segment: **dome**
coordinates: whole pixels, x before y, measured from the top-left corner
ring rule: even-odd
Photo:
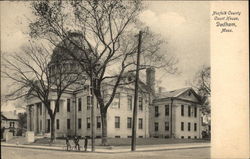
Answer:
[[[91,57],[94,57],[92,52],[91,51],[87,46],[89,46],[81,33],[73,32],[69,32],[68,35],[67,40],[66,38],[59,43],[55,48],[53,51],[49,65],[49,69],[52,74],[56,74],[57,70],[63,68],[61,67],[66,68],[63,70],[74,71],[81,71],[82,68],[80,68],[79,61],[83,64],[88,68],[90,62],[86,60]],[[88,57],[87,59],[86,56]]]
[[[83,58],[84,53],[84,51],[90,52],[88,48],[86,48],[87,45],[84,39],[83,40],[83,36],[81,33],[73,32],[69,32],[68,34],[68,38],[63,40],[57,45],[53,51],[53,54],[51,55],[51,59],[50,63],[57,63],[68,62],[73,61],[73,56],[77,57],[78,58]],[[80,45],[83,48],[79,48]],[[85,59],[81,59],[83,60]]]

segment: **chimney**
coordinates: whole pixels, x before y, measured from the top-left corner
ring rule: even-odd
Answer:
[[[149,68],[147,68],[146,71],[146,83],[148,87],[149,87],[152,94],[154,95],[155,93],[155,69],[151,67]]]

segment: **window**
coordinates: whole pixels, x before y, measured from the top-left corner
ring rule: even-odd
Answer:
[[[169,122],[165,122],[165,131],[169,131]]]
[[[132,138],[132,136],[127,136],[127,138]]]
[[[165,105],[165,116],[169,116],[169,105]]]
[[[139,110],[141,110],[142,112],[143,108],[143,98],[141,97],[139,97]]]
[[[97,128],[101,128],[101,117],[99,116],[97,116],[97,121],[96,119],[97,123]]]
[[[116,99],[117,97],[118,103],[118,108],[120,108],[120,93],[117,93],[115,96]]]
[[[132,119],[133,118],[129,117],[127,119],[127,128],[132,128]]]
[[[41,116],[42,114],[42,103],[38,103],[38,106],[39,110]]]
[[[42,129],[42,120],[40,120],[40,132]]]
[[[181,105],[181,116],[184,116],[184,105]]]
[[[194,117],[197,117],[197,107],[194,107]]]
[[[154,123],[155,129],[155,131],[158,131],[159,123],[157,122]]]
[[[194,136],[195,139],[197,139],[197,136]]]
[[[81,129],[82,125],[82,121],[80,117],[78,120],[78,129]]]
[[[184,139],[184,136],[181,136],[182,139]]]
[[[115,138],[120,138],[120,136],[115,136]]]
[[[71,103],[70,99],[67,99],[67,112],[70,112],[70,101]]]
[[[184,131],[184,122],[181,122],[181,131]]]
[[[87,109],[89,110],[91,106],[91,96],[87,96]]]
[[[87,127],[89,130],[90,126],[90,117],[87,117]]]
[[[155,117],[158,117],[159,115],[159,107],[157,106],[155,106]]]
[[[78,98],[78,111],[81,111],[82,109],[82,102],[81,98]]]
[[[47,131],[49,134],[51,125],[50,123],[50,119],[47,119]]]
[[[67,119],[67,129],[70,129],[71,125],[70,127],[70,119]]]
[[[59,123],[59,119],[56,119],[56,128],[59,129],[60,127]]]
[[[59,104],[56,108],[56,112],[60,112],[59,111],[60,107],[59,109],[60,105]]]
[[[40,105],[40,115],[42,115],[42,102]]]
[[[139,124],[138,128],[141,129],[143,129],[143,119],[141,118],[139,118]]]
[[[192,130],[191,129],[191,123],[189,121],[188,126],[188,131]]]
[[[188,140],[189,139],[192,137],[188,136]]]
[[[9,125],[10,123],[10,127],[15,127],[15,122],[10,122]]]
[[[127,97],[128,99],[128,109],[131,110],[132,110],[132,96],[128,95]]]
[[[197,131],[197,123],[194,123],[194,131]]]
[[[112,102],[111,107],[114,108],[118,108],[119,110],[120,106],[120,93],[116,93]]]
[[[51,101],[49,101],[48,106],[49,109],[51,109]]]
[[[191,114],[191,106],[188,106],[188,115],[190,118]]]
[[[115,119],[115,128],[120,128],[120,117],[116,116]]]
[[[143,138],[143,136],[139,136],[139,138]]]

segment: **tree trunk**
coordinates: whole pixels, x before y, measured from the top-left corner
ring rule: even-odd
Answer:
[[[107,145],[107,111],[101,111],[101,115],[102,127],[102,145]]]
[[[50,143],[53,143],[55,139],[55,118],[53,117],[51,117],[51,138]]]

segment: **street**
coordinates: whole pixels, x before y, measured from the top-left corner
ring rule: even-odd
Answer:
[[[161,158],[168,159],[183,159],[181,158],[190,159],[206,159],[210,158],[210,148],[201,148],[189,149],[173,150],[155,151],[145,152],[141,152],[111,153],[96,153],[86,152],[88,153],[80,152],[82,153],[76,152],[65,152],[61,151],[43,150],[35,149],[19,148],[1,147],[2,151],[1,158],[4,159],[85,159],[83,158],[90,159],[100,159],[98,158],[107,159],[134,159],[132,158],[141,159],[163,159]]]

